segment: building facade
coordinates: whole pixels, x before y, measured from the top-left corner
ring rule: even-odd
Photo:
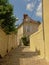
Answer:
[[[32,51],[36,51],[36,49],[40,51],[40,53],[39,57],[42,58],[47,59],[45,60],[49,61],[49,0],[42,0],[43,8],[42,6],[43,10],[43,15],[42,13],[43,17],[43,21],[42,24],[39,29],[39,31],[37,31],[34,35],[33,33],[30,37],[30,48]]]
[[[39,30],[38,29],[38,28],[40,24],[40,22],[35,21],[32,19],[26,14],[24,14],[23,18],[23,22],[19,25],[21,26],[18,26],[17,30],[18,28],[17,38],[18,36],[17,40],[18,38],[18,44],[22,43],[20,41],[23,36],[29,37],[29,36]]]

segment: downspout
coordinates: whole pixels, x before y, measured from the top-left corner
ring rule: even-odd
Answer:
[[[43,32],[43,36],[44,48],[44,60],[46,56],[46,52],[45,49],[46,51],[45,46],[45,32],[44,28],[45,30],[44,23],[44,7],[43,2],[45,1],[42,0],[42,22],[43,20],[42,24]]]

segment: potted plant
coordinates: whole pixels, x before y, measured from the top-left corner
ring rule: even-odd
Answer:
[[[29,39],[25,36],[24,36],[21,38],[23,43],[25,46],[29,46]]]

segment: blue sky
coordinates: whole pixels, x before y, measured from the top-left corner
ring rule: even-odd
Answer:
[[[13,6],[14,10],[13,8],[13,14],[20,20],[16,23],[18,24],[21,23],[23,18],[23,14],[27,13],[25,14],[27,14],[33,19],[37,21],[42,21],[42,4],[41,0],[9,0],[9,1]]]

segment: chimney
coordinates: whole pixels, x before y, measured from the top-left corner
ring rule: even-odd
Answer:
[[[29,15],[25,14],[23,15],[24,19],[28,18],[28,16]]]

